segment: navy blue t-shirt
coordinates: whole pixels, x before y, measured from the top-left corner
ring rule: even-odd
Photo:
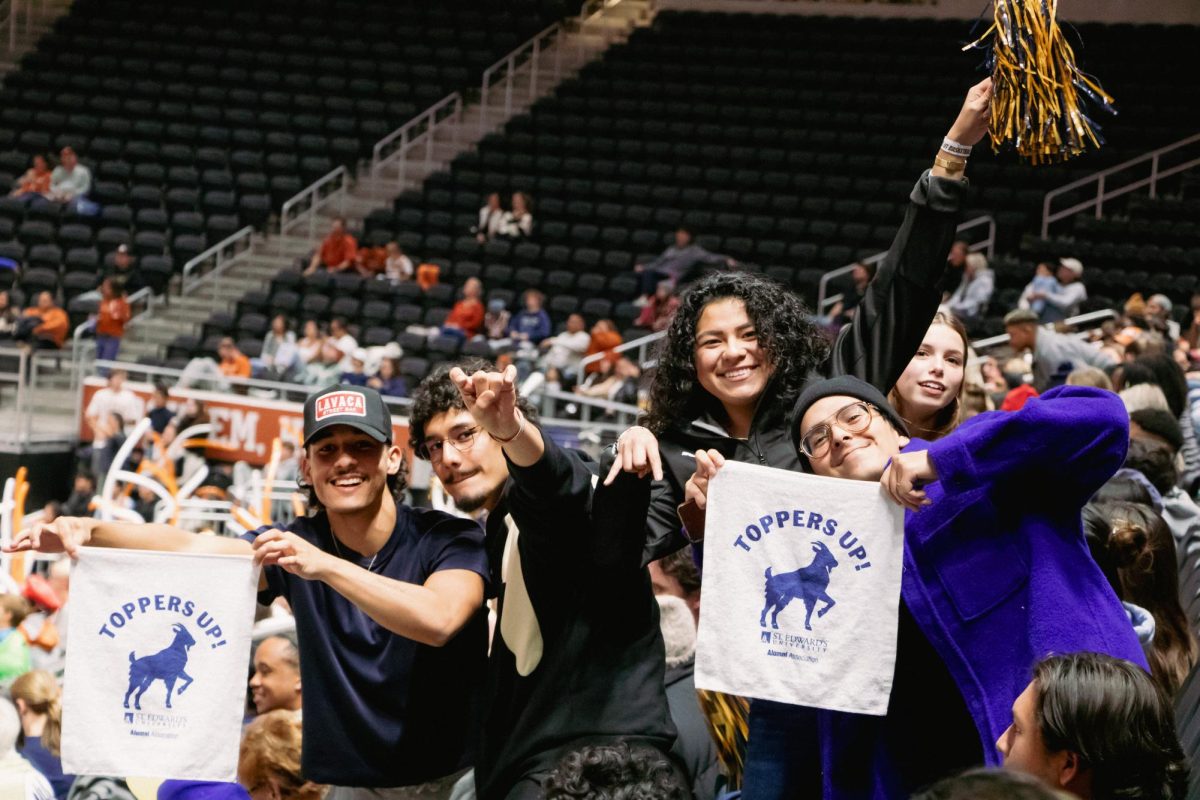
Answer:
[[[268,603],[277,595],[286,598],[295,614],[304,694],[302,772],[312,782],[345,786],[388,787],[411,785],[446,776],[473,764],[473,742],[479,722],[479,701],[487,660],[487,622],[483,606],[452,641],[439,649],[390,633],[324,582],[306,580],[273,566],[265,570],[268,589],[259,594],[259,602]],[[480,525],[436,511],[400,505],[393,535],[371,561],[339,544],[342,557],[376,573],[408,583],[421,584],[434,572],[450,569],[468,569],[487,580],[488,570]],[[328,553],[338,555],[325,513],[295,520],[287,529]],[[267,528],[246,534],[250,541]]]

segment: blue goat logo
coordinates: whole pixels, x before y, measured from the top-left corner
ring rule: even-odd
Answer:
[[[765,604],[760,619],[760,626],[765,628],[767,615],[771,610],[771,628],[778,628],[777,616],[794,599],[801,598],[806,608],[805,629],[811,631],[811,616],[818,600],[826,604],[816,613],[819,618],[824,616],[836,603],[827,593],[831,570],[838,566],[838,562],[824,544],[818,541],[813,543],[814,559],[807,567],[773,576],[770,566],[765,570]]]
[[[130,706],[130,696],[134,694],[134,708],[141,710],[140,701],[141,697],[156,679],[161,679],[166,687],[166,708],[171,708],[171,697],[176,681],[181,678],[184,682],[179,689],[180,695],[194,680],[184,671],[188,658],[188,650],[195,644],[195,640],[183,625],[177,623],[172,626],[175,636],[170,645],[156,653],[136,659],[134,651],[130,651],[129,684],[124,700],[124,706],[127,710]]]

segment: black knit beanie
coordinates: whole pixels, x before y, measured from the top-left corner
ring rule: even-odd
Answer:
[[[871,404],[903,435],[908,436],[908,432],[905,424],[881,392],[871,384],[852,376],[840,376],[810,383],[801,393],[793,408],[790,430],[791,440],[796,449],[800,452],[799,442],[801,421],[808,408],[821,399],[832,396],[848,396]]]

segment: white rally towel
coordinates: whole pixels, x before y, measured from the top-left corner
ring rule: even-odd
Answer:
[[[166,553],[84,547],[72,573],[63,709],[62,762],[67,774],[130,775],[212,781],[235,781],[258,576],[251,556]]]
[[[703,601],[698,635],[695,686],[741,696],[840,711],[884,716],[894,676],[903,549],[903,510],[887,498],[879,483],[820,477],[731,461],[710,481],[705,528]]]

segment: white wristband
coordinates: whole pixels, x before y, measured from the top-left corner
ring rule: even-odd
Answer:
[[[964,158],[969,158],[973,147],[961,144],[945,136],[940,149],[952,155]]]

